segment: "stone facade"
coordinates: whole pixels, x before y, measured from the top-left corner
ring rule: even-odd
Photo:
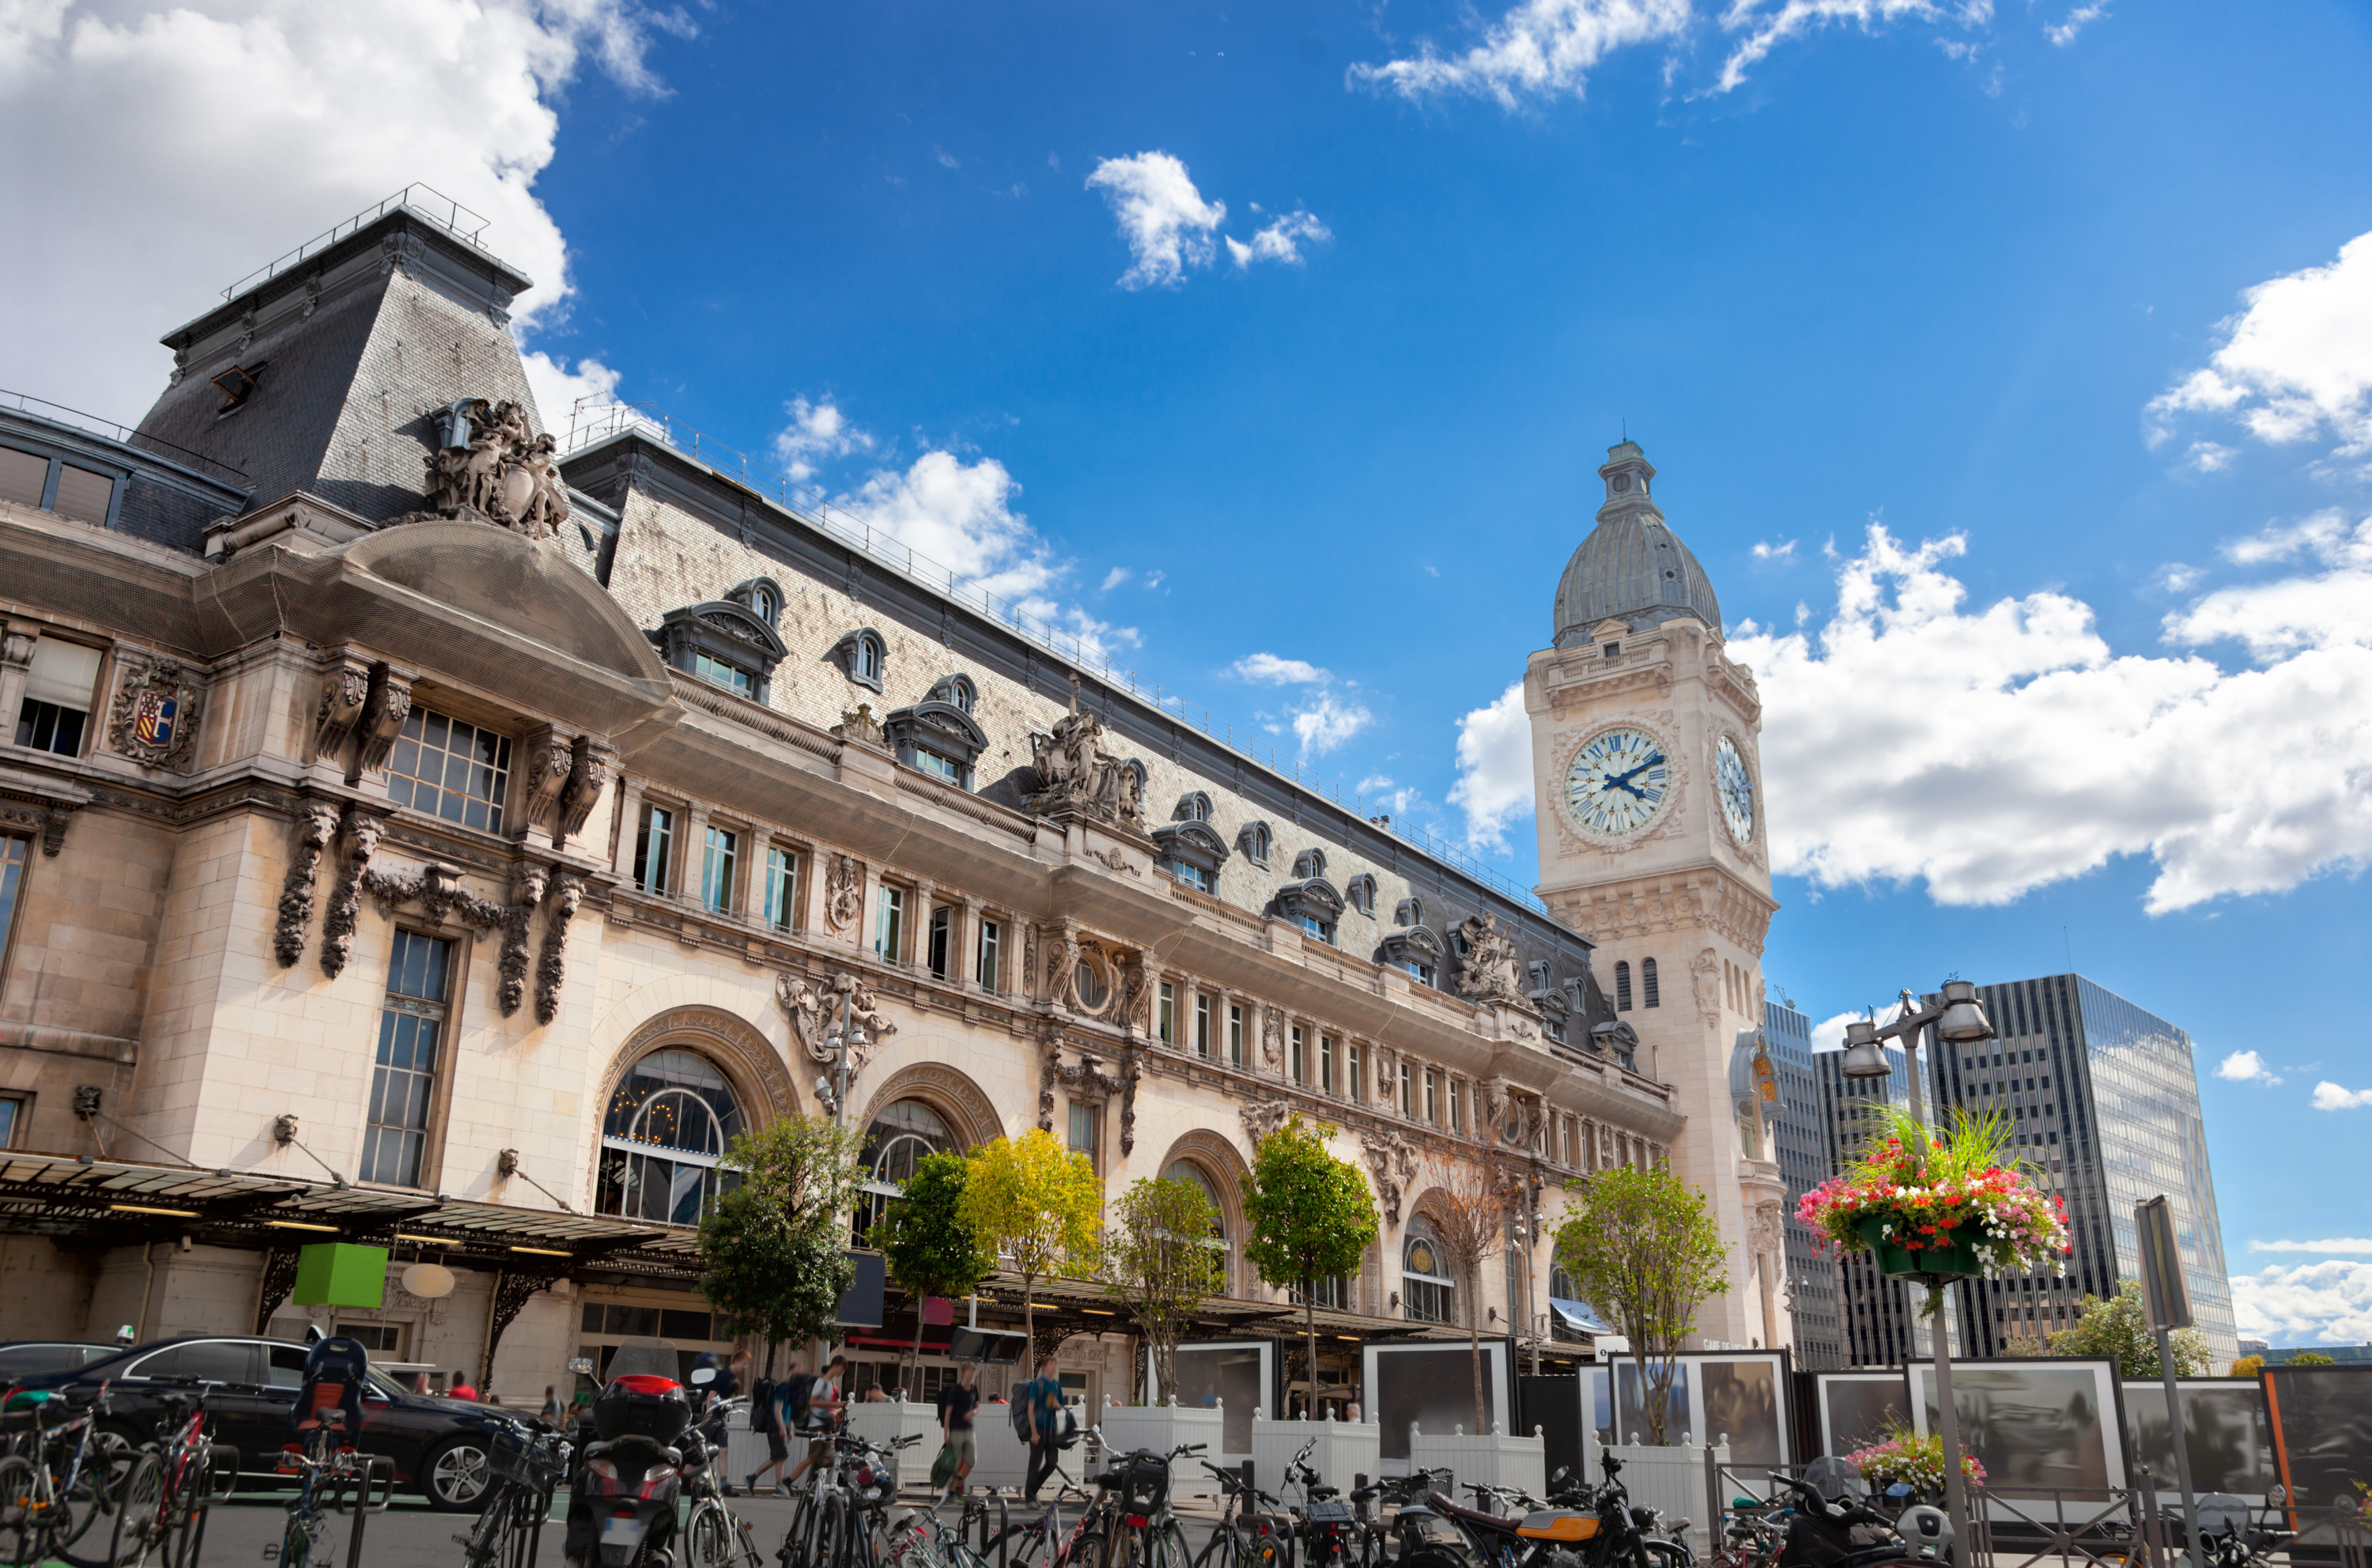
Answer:
[[[673,1192],[697,1192],[715,1147],[680,1143],[703,1115],[750,1123],[824,1107],[816,1020],[851,993],[874,1021],[846,1108],[887,1162],[901,1136],[961,1147],[1041,1125],[1093,1148],[1108,1190],[1184,1165],[1211,1186],[1229,1226],[1231,1297],[1269,1296],[1242,1263],[1236,1186],[1258,1131],[1296,1110],[1331,1124],[1335,1150],[1372,1174],[1391,1223],[1343,1303],[1344,1328],[1403,1333],[1399,1246],[1436,1164],[1465,1158],[1484,1121],[1516,1130],[1548,1188],[1690,1146],[1676,1090],[1620,1039],[1582,923],[1504,895],[983,612],[945,579],[872,551],[640,428],[558,454],[559,491],[535,467],[552,454],[499,317],[517,275],[417,214],[399,209],[169,337],[180,368],[140,435],[110,452],[130,471],[169,449],[258,476],[171,543],[15,504],[0,507],[0,705],[15,714],[48,638],[100,654],[79,745],[0,744],[13,899],[0,959],[0,1086],[17,1111],[0,1191],[0,1295],[14,1338],[296,1329],[277,1213],[456,1268],[454,1294],[311,1319],[384,1328],[391,1355],[479,1371],[506,1397],[538,1395],[578,1346],[660,1325],[688,1346],[715,1342]],[[122,681],[169,660],[191,687],[178,735],[155,706],[135,748],[102,723]],[[83,1156],[194,1195],[135,1214],[45,1192]],[[1065,1354],[1123,1394],[1126,1342],[1088,1332]],[[1454,1314],[1509,1320],[1501,1270]],[[41,422],[0,414],[0,445],[32,447]],[[664,1137],[634,1117],[661,1100],[677,1108]],[[1049,772],[1076,765],[1094,787],[1056,790]]]

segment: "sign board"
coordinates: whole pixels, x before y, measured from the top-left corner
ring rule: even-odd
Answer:
[[[851,1250],[846,1254],[855,1265],[855,1276],[835,1307],[834,1320],[839,1326],[878,1328],[883,1323],[886,1278],[886,1259],[879,1253]]]
[[[955,1330],[948,1353],[951,1359],[960,1362],[971,1361],[1001,1365],[1016,1365],[1021,1360],[1028,1337],[1022,1333],[976,1328],[959,1327]]]
[[[2137,1204],[2135,1213],[2140,1270],[2149,1325],[2154,1329],[2189,1329],[2194,1322],[2183,1273],[2169,1199],[2162,1195]]]
[[[344,1243],[315,1243],[300,1248],[296,1277],[289,1298],[298,1306],[322,1305],[374,1309],[383,1305],[389,1249]]]

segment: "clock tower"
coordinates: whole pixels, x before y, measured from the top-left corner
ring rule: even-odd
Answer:
[[[1731,1289],[1699,1308],[1701,1340],[1768,1348],[1793,1342],[1785,1286],[1785,1190],[1762,1109],[1770,1067],[1757,1040],[1763,1015],[1760,963],[1773,900],[1757,742],[1762,710],[1752,672],[1727,656],[1714,587],[1652,497],[1656,470],[1636,443],[1610,447],[1595,526],[1567,563],[1554,600],[1553,645],[1530,656],[1524,687],[1532,729],[1541,881],[1538,891],[1551,913],[1597,944],[1592,968],[1616,1015],[1597,1028],[1634,1046],[1639,1070],[1672,1086],[1688,1123],[1671,1152],[1675,1171],[1708,1199],[1731,1260]]]

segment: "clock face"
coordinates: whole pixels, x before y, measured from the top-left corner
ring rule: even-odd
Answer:
[[[1717,743],[1715,770],[1717,794],[1725,819],[1735,839],[1742,845],[1751,842],[1754,827],[1754,784],[1732,738],[1724,735]]]
[[[1667,805],[1672,787],[1670,765],[1662,744],[1647,732],[1626,726],[1615,726],[1592,737],[1576,753],[1565,782],[1566,807],[1577,828],[1598,837],[1618,837],[1638,830],[1656,819]]]

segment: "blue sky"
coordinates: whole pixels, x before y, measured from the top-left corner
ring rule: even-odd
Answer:
[[[520,311],[552,424],[583,393],[645,402],[796,475],[1318,771],[1529,880],[1533,858],[1508,687],[1547,636],[1555,577],[1588,525],[1603,449],[1628,429],[1659,468],[1658,499],[1715,580],[1736,651],[1762,672],[1766,803],[1784,874],[1765,973],[1819,1020],[1954,973],[1992,981],[2076,968],[2194,1034],[2232,1271],[2272,1338],[2372,1340],[2372,1214],[2330,1156],[2372,1133],[2372,1065],[2347,993],[2364,960],[2372,797],[2372,30],[2363,7],[1870,0],[1550,0],[1386,4],[808,7],[502,0],[211,0],[168,14],[143,0],[64,0],[0,36],[0,133],[40,153],[0,178],[74,216],[9,268],[0,383],[133,420],[163,381],[156,338],[233,277],[409,180],[427,180],[489,216],[485,242],[543,283]]]

